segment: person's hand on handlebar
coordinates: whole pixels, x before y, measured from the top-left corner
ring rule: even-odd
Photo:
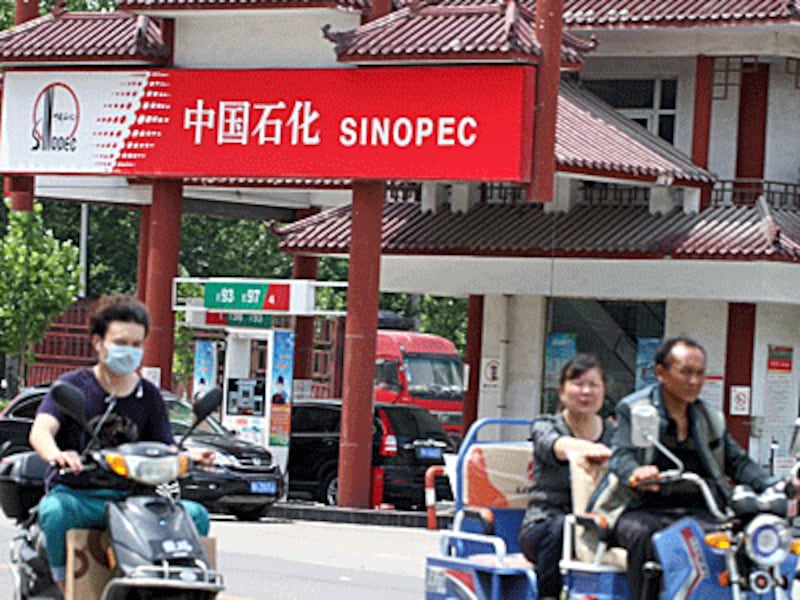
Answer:
[[[64,451],[60,450],[50,458],[49,463],[56,466],[63,471],[77,474],[83,470],[83,464],[77,452],[73,450],[68,450]]]
[[[630,487],[639,491],[660,492],[660,487],[659,483],[661,476],[659,469],[654,465],[644,465],[635,468],[631,476],[629,482]]]

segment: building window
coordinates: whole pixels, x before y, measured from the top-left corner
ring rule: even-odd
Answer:
[[[674,143],[677,99],[677,79],[597,79],[597,80],[582,80],[583,87],[608,103],[621,113],[670,143]]]
[[[635,390],[655,382],[654,367],[652,357],[664,334],[665,302],[627,301],[610,301],[569,298],[552,298],[549,302],[549,312],[545,356],[542,413],[554,413],[558,405],[558,386],[561,367],[577,353],[591,353],[597,356],[606,373],[606,397],[603,409],[603,416],[613,415],[617,401]]]

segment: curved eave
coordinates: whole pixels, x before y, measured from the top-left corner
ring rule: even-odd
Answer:
[[[653,28],[664,29],[668,28],[681,29],[704,27],[718,28],[722,26],[736,27],[741,26],[756,26],[760,27],[793,24],[799,24],[800,20],[788,17],[768,17],[764,18],[754,17],[721,17],[717,18],[699,17],[686,17],[679,19],[651,19],[643,18],[639,19],[617,20],[578,21],[570,20],[565,17],[564,26],[571,30],[591,31],[595,30],[599,31],[613,29],[646,29]]]
[[[495,258],[514,258],[549,259],[553,258],[566,259],[642,260],[668,260],[746,262],[770,262],[793,263],[800,262],[800,258],[786,252],[776,251],[767,254],[763,253],[757,255],[750,253],[692,253],[684,252],[662,253],[658,252],[576,251],[542,249],[530,250],[525,249],[489,250],[479,250],[464,247],[460,248],[423,248],[418,247],[411,249],[394,248],[381,250],[381,254],[387,256],[445,256],[460,257],[469,256]],[[304,255],[327,256],[332,254],[346,256],[349,252],[349,246],[305,246],[301,248],[281,245],[281,252],[294,255]]]
[[[67,68],[73,66],[85,67],[89,65],[93,66],[124,67],[132,66],[139,67],[154,67],[166,65],[169,57],[155,57],[130,55],[116,56],[103,55],[61,56],[49,54],[47,56],[17,57],[11,58],[0,56],[0,67],[7,68],[28,68],[32,67],[51,68]]]
[[[359,65],[392,64],[427,64],[432,62],[443,63],[492,63],[527,64],[538,65],[540,56],[520,51],[485,51],[477,50],[475,51],[463,51],[416,53],[397,52],[393,53],[361,53],[353,54],[343,53],[338,55],[338,61],[342,63]],[[572,62],[562,61],[561,70],[576,71],[583,69],[583,63],[579,61]]]
[[[319,0],[313,0],[309,2],[293,1],[280,3],[274,2],[264,2],[242,3],[237,2],[225,3],[182,3],[144,4],[129,4],[121,3],[117,5],[119,9],[138,14],[156,14],[160,17],[176,17],[196,12],[244,11],[263,10],[291,10],[314,9],[343,10],[357,12],[365,12],[370,7],[359,5],[355,3],[351,4]]]
[[[692,187],[700,187],[713,184],[715,180],[711,175],[699,174],[695,177],[676,176],[676,173],[665,172],[655,169],[648,169],[631,165],[623,165],[609,164],[605,165],[581,164],[581,161],[573,160],[567,161],[557,160],[557,173],[567,173],[600,178],[616,177],[627,180],[651,184],[655,184],[665,176],[672,177],[671,186]]]

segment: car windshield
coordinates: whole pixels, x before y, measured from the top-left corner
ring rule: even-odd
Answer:
[[[445,355],[421,354],[410,354],[405,356],[405,364],[409,391],[415,396],[423,398],[434,398],[460,400],[463,387],[461,361],[456,357]]]
[[[193,415],[191,407],[188,403],[182,402],[176,399],[172,400],[167,399],[167,403],[173,435],[180,436],[186,432],[193,422]],[[217,435],[231,435],[229,431],[224,428],[215,417],[210,416],[198,425],[194,432]]]
[[[401,443],[413,439],[431,439],[443,441],[448,441],[448,437],[435,417],[423,409],[416,409],[405,406],[401,407],[387,406],[385,410],[395,434]]]

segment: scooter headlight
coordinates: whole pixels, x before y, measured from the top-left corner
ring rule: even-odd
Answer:
[[[791,542],[790,532],[784,520],[774,515],[761,514],[755,517],[747,526],[745,530],[745,545],[748,556],[757,564],[765,566],[778,566],[787,558]]]
[[[108,453],[105,457],[106,462],[113,472],[122,477],[133,480],[141,484],[154,486],[174,480],[186,470],[187,461],[176,454],[158,457],[127,455]]]

